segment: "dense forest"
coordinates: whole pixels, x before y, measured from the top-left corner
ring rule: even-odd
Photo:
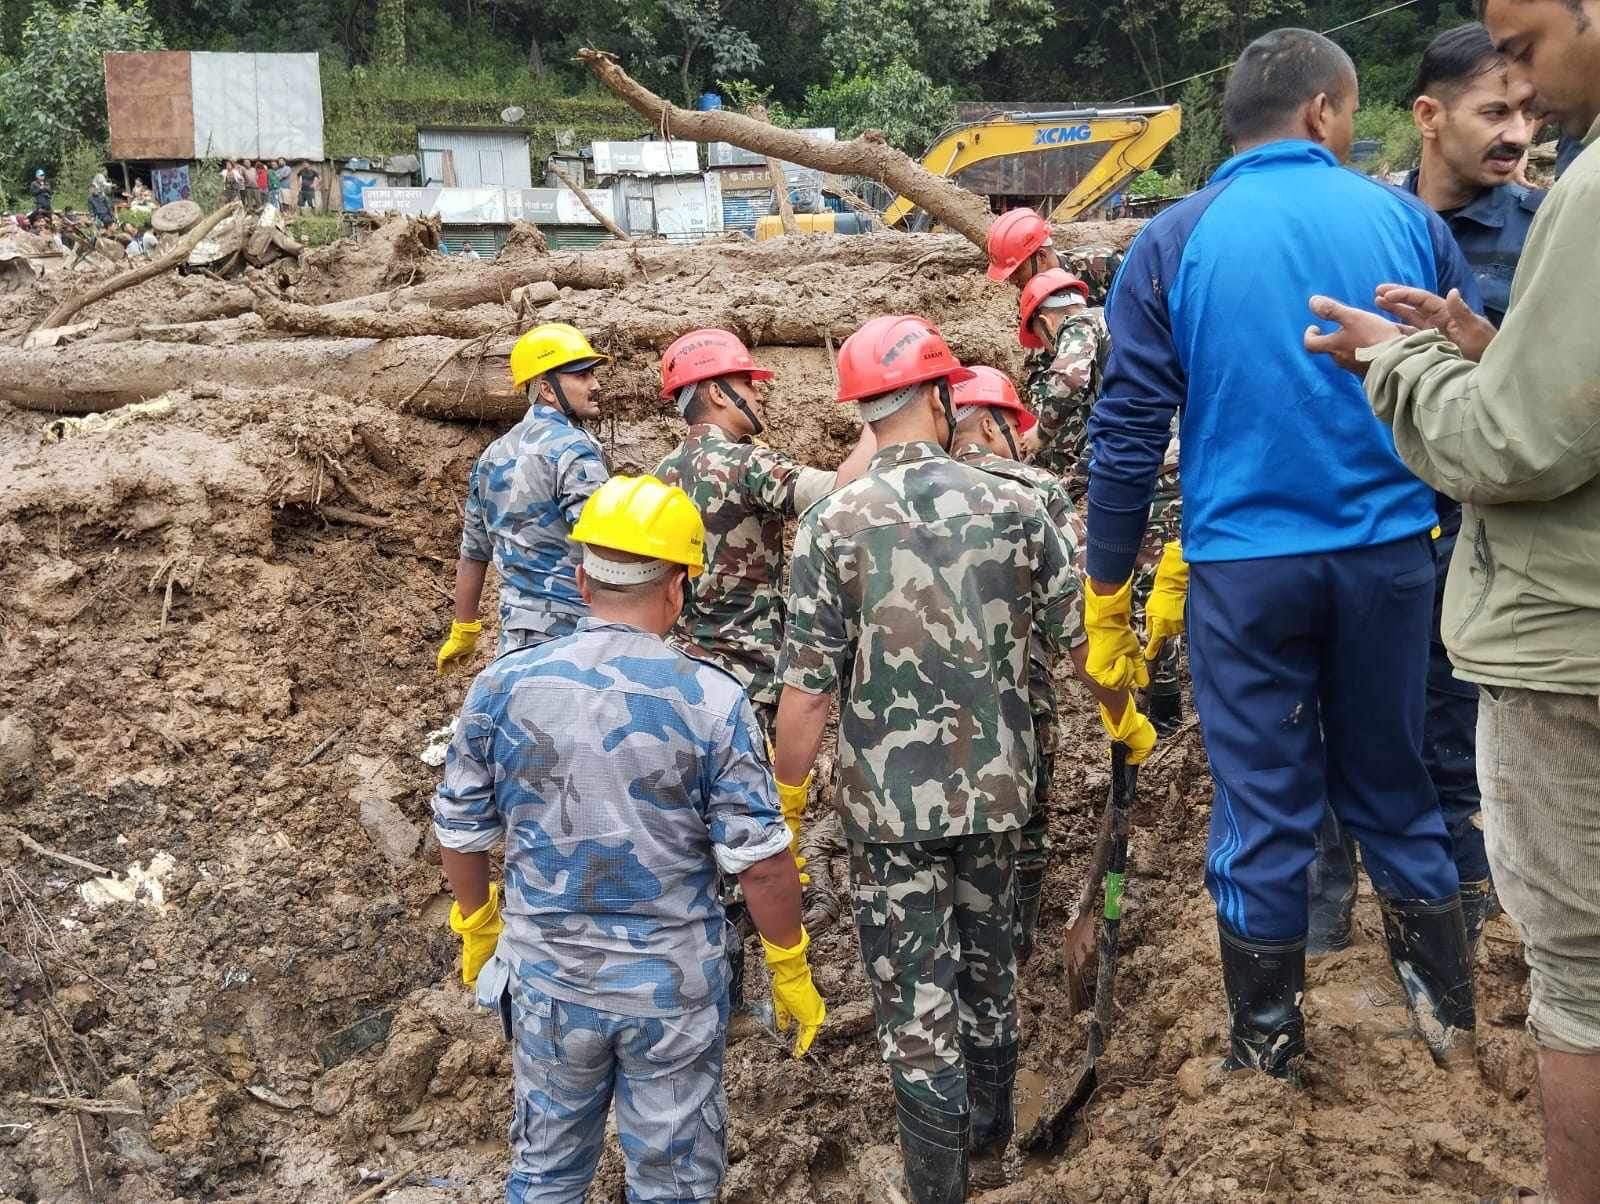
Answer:
[[[571,56],[585,44],[613,50],[634,74],[682,103],[712,89],[733,106],[764,102],[777,122],[834,126],[845,136],[873,126],[914,154],[952,117],[956,101],[1059,101],[1064,104],[1184,102],[1187,129],[1163,160],[1161,186],[1194,186],[1225,153],[1214,110],[1224,65],[1256,34],[1286,23],[1332,31],[1359,64],[1365,113],[1358,132],[1381,141],[1388,160],[1403,160],[1411,148],[1407,89],[1417,55],[1432,33],[1471,17],[1471,0],[1117,0],[1089,7],[1052,0],[78,0],[74,2],[13,0],[0,23],[0,188],[15,193],[36,165],[57,173],[104,156],[105,118],[99,55],[106,50],[161,48],[322,52],[330,154],[403,151],[416,118],[391,120],[400,108],[433,120],[487,119],[508,103],[523,106],[533,120],[588,136],[624,136],[636,124],[594,89]]]

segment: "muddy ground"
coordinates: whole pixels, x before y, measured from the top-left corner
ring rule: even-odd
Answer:
[[[290,379],[273,389],[204,383],[167,394],[172,408],[107,431],[43,442],[48,415],[0,403],[0,1028],[0,1202],[349,1201],[377,1178],[418,1167],[390,1201],[490,1201],[503,1195],[510,1059],[492,1022],[471,1012],[457,973],[428,801],[438,773],[418,756],[460,703],[468,679],[435,677],[433,653],[446,632],[462,491],[472,459],[506,424],[437,421],[350,397],[301,392]],[[1362,899],[1358,945],[1308,970],[1308,1081],[1299,1091],[1253,1075],[1206,1085],[1223,1038],[1222,994],[1202,865],[1211,789],[1194,727],[1168,742],[1141,776],[1115,1031],[1092,1105],[1059,1149],[1015,1161],[1015,1182],[989,1201],[1468,1200],[1538,1178],[1541,1151],[1532,1047],[1524,1033],[1525,978],[1513,929],[1491,922],[1479,966],[1480,1080],[1448,1080],[1408,1034],[1371,898]],[[759,1029],[730,1048],[730,1202],[874,1200],[856,1167],[863,1149],[894,1140],[892,1096],[863,1015],[864,979],[848,918],[813,933],[813,967],[835,1023],[802,1063]],[[1056,863],[1046,888],[1044,949],[1023,977],[1025,1123],[1078,1065],[1085,1021],[1067,1003],[1059,951],[1107,780],[1103,739],[1082,693],[1066,684],[1069,736],[1055,788]],[[853,419],[833,404],[827,351],[804,345],[761,352],[778,369],[773,442],[813,462],[836,462],[853,438]],[[883,263],[809,280],[808,287],[867,298],[898,286],[966,330],[1002,330],[1015,296],[980,279],[973,263],[874,285]],[[647,468],[675,437],[676,418],[650,395],[647,349],[623,357],[603,438],[617,471]],[[460,270],[407,243],[417,273],[336,251],[307,278],[257,281],[318,302]],[[113,321],[200,319],[248,303],[236,283],[160,281],[91,310]],[[610,1150],[590,1199],[620,1199],[619,1156]],[[628,298],[568,292],[562,300],[588,319]],[[0,325],[45,307],[13,294],[0,307]],[[675,287],[657,271],[645,289],[659,309]]]

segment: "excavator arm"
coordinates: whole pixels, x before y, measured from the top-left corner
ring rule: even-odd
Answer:
[[[953,128],[939,137],[922,157],[921,165],[935,175],[952,178],[965,169],[988,160],[1052,150],[1075,144],[1107,144],[1106,153],[1050,214],[1052,221],[1067,222],[1114,192],[1130,176],[1147,169],[1180,129],[1181,109],[1177,105],[1126,109],[1083,109],[1044,113],[1012,113]],[[892,227],[904,221],[916,207],[904,196],[896,198],[883,215],[884,224]]]

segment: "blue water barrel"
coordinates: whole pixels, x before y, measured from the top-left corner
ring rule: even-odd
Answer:
[[[695,106],[697,110],[702,111],[720,110],[723,106],[722,99],[719,94],[707,91],[699,96]]]

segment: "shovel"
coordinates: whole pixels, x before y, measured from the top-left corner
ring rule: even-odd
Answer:
[[[1077,996],[1086,992],[1090,963],[1096,949],[1092,896],[1096,879],[1103,876],[1103,901],[1092,1015],[1088,1031],[1086,1055],[1075,1080],[1056,1093],[1021,1143],[1028,1150],[1056,1141],[1089,1100],[1097,1085],[1096,1063],[1105,1050],[1111,1026],[1130,816],[1136,789],[1136,768],[1127,763],[1127,747],[1118,741],[1112,745],[1112,775],[1111,788],[1094,860],[1077,917],[1067,933],[1067,971],[1075,1008],[1083,1006]]]

